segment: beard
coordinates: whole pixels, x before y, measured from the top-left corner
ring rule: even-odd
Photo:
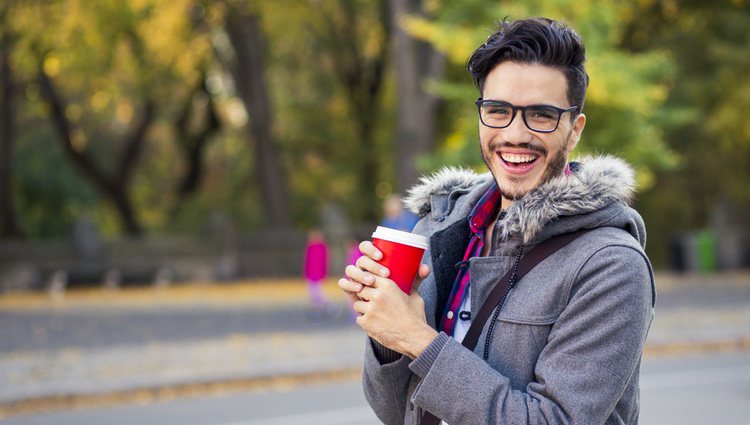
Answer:
[[[497,183],[502,197],[513,202],[521,199],[530,191],[543,184],[548,182],[553,179],[562,175],[567,163],[567,153],[572,130],[571,130],[564,140],[560,149],[555,152],[551,158],[548,158],[547,165],[538,183],[526,190],[520,188],[525,178],[521,177],[508,176],[504,178],[505,181],[499,179],[495,172],[490,166],[490,159],[503,144],[499,143],[490,143],[486,152],[482,152],[483,161],[491,172],[494,178]],[[538,152],[543,159],[548,156],[548,151],[545,147],[526,144],[522,144],[517,146],[528,150]],[[503,145],[510,145],[508,142]]]

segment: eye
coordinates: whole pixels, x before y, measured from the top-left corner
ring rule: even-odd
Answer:
[[[512,109],[504,105],[496,104],[486,104],[484,107],[485,113],[493,115],[500,116],[510,115]]]
[[[542,120],[552,120],[556,119],[557,115],[557,111],[551,108],[543,107],[538,107],[536,108],[532,108],[527,111],[528,118]]]

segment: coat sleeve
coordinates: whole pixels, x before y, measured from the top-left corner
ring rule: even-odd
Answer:
[[[401,356],[397,360],[382,364],[378,358],[371,339],[367,338],[363,369],[363,387],[366,399],[380,420],[387,425],[403,424],[408,396],[408,385],[412,373],[408,366],[411,359],[406,356]]]
[[[652,273],[646,258],[641,252],[627,246],[609,246],[598,251],[581,263],[575,275],[567,305],[551,329],[547,343],[537,360],[534,379],[523,389],[511,389],[509,379],[490,367],[486,362],[451,338],[439,338],[408,366],[422,378],[412,397],[414,404],[431,412],[451,424],[498,424],[502,423],[557,424],[605,423],[624,392],[640,360],[647,333],[653,316],[652,299]]]

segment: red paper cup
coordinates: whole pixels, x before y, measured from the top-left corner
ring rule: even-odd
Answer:
[[[378,226],[372,235],[373,243],[381,252],[384,257],[378,262],[390,270],[389,278],[394,281],[406,294],[410,294],[424,252],[428,246],[427,238],[423,236],[411,233],[380,226]]]

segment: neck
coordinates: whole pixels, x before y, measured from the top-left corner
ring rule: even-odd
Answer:
[[[493,218],[485,230],[485,244],[482,251],[482,256],[488,256],[492,246],[493,242],[493,235],[495,226],[503,210],[505,210],[505,206],[501,205],[494,214]],[[505,202],[505,197],[501,200]]]
[[[501,196],[501,210],[506,210],[512,206],[513,204],[513,200],[504,196]]]
[[[512,204],[513,206],[514,199],[513,198],[509,198],[504,195],[500,195],[500,209],[502,210],[506,210],[511,207]]]

